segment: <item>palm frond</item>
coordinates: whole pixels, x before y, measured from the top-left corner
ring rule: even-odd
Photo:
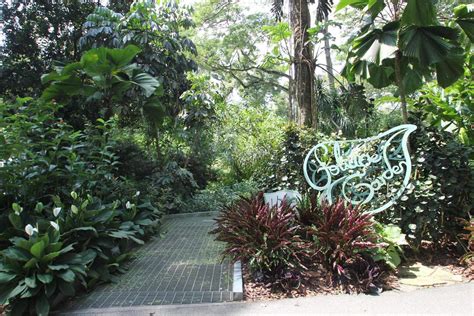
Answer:
[[[321,22],[325,20],[329,15],[331,11],[333,4],[333,0],[319,0],[318,3],[316,11],[316,20],[319,22]]]

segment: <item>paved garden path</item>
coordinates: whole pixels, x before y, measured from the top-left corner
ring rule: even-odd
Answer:
[[[204,216],[178,216],[165,218],[161,232],[163,236],[150,241],[138,251],[136,259],[130,263],[130,267],[126,274],[120,275],[118,283],[105,285],[96,289],[89,294],[73,301],[68,307],[68,311],[92,308],[127,307],[133,306],[200,303],[223,302],[232,300],[232,290],[233,266],[227,262],[221,263],[220,252],[224,244],[214,241],[213,236],[208,233],[214,226],[213,213]]]

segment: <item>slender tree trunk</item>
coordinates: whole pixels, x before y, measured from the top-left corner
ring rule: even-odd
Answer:
[[[327,68],[329,85],[331,92],[335,92],[335,84],[334,77],[333,66],[331,58],[331,52],[330,45],[328,28],[327,23],[327,18],[325,19],[326,25],[323,29],[322,32],[324,36],[324,46],[326,61],[326,66]]]
[[[395,58],[395,73],[398,90],[400,97],[401,106],[401,110],[403,121],[406,125],[408,122],[408,117],[407,106],[405,88],[403,84],[403,79],[401,73],[401,52],[397,51]]]
[[[294,86],[295,98],[299,111],[299,117],[298,124],[310,127],[315,127],[317,121],[313,122],[313,105],[314,65],[312,55],[312,48],[307,31],[310,26],[310,14],[307,0],[290,0],[290,20],[293,33],[294,51],[293,63],[295,74],[295,82]]]

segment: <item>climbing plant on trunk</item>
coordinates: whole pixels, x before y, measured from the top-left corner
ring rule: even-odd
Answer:
[[[431,79],[435,74],[438,84],[443,88],[449,86],[462,76],[464,72],[463,67],[465,51],[460,40],[461,29],[466,33],[468,42],[472,37],[472,25],[474,18],[472,7],[459,8],[455,9],[456,21],[460,27],[442,25],[438,19],[434,1],[428,0],[392,0],[388,1],[380,0],[341,0],[337,7],[337,11],[349,6],[362,11],[370,17],[369,23],[361,29],[361,34],[353,40],[343,73],[351,81],[360,80],[367,81],[377,88],[381,88],[394,84],[397,88],[397,94],[400,99],[402,115],[404,122],[408,121],[406,96],[421,87],[424,81]]]
[[[289,0],[289,16],[290,24],[293,36],[293,57],[294,81],[294,89],[291,90],[295,94],[295,98],[299,111],[298,124],[310,127],[317,127],[317,106],[315,102],[314,83],[314,77],[315,59],[313,55],[313,46],[310,40],[308,30],[311,26],[311,16],[309,8],[309,3],[315,3],[315,0]],[[319,0],[316,9],[316,20],[321,21],[327,18],[332,6],[333,0]],[[283,15],[283,10],[284,0],[274,0],[272,10],[277,19],[281,19]]]

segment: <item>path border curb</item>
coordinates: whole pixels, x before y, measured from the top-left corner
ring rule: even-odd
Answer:
[[[232,300],[235,301],[239,301],[243,300],[243,287],[242,268],[241,261],[236,261],[233,266],[233,295]]]

